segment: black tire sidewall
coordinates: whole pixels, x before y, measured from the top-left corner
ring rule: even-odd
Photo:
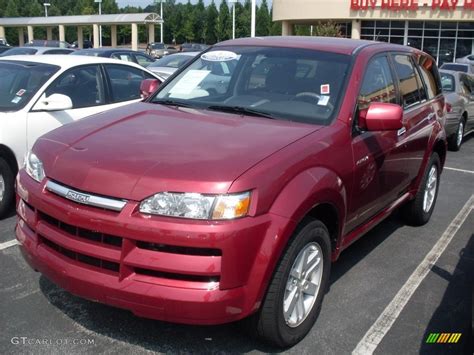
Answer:
[[[13,204],[13,200],[15,195],[14,190],[14,176],[8,163],[2,158],[0,158],[0,174],[4,178],[5,189],[3,198],[0,202],[0,218],[3,218],[11,209]]]
[[[276,308],[276,321],[281,340],[284,345],[292,345],[300,341],[310,330],[313,326],[320,312],[322,301],[326,292],[330,274],[331,260],[330,256],[331,250],[329,234],[324,224],[317,220],[313,220],[306,223],[303,228],[299,231],[286,251],[289,255],[287,262],[283,266],[285,270],[280,282]],[[320,287],[317,298],[310,313],[302,324],[294,328],[289,327],[285,321],[283,311],[283,301],[287,282],[289,274],[298,254],[305,246],[312,242],[317,243],[323,252],[323,273]]]

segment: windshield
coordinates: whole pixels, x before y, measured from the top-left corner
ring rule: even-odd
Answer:
[[[451,92],[455,91],[455,79],[453,75],[445,73],[440,73],[441,77],[442,87],[443,91],[447,92]]]
[[[155,43],[150,45],[152,49],[163,49],[165,48],[164,44],[160,43]]]
[[[22,108],[29,102],[32,97],[51,76],[59,70],[59,67],[51,65],[23,62],[0,61],[0,76],[3,80],[0,80],[0,112],[16,111]]]
[[[38,51],[36,50],[38,49],[21,47],[22,48],[13,48],[8,50],[1,54],[3,55],[1,56],[23,55],[33,55]]]
[[[468,67],[467,65],[451,64],[443,64],[441,68],[442,69],[457,71],[463,72],[467,73],[468,71]]]
[[[350,56],[306,49],[246,46],[216,47],[200,56],[193,63],[160,90],[151,102],[170,105],[174,103],[183,106],[245,114],[245,113],[278,119],[317,124],[329,124],[337,113],[344,86],[348,75]]]
[[[179,68],[194,58],[192,56],[180,55],[169,55],[158,60],[151,64],[149,67],[162,67],[175,68]]]

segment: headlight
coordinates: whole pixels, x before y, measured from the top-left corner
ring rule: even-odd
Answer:
[[[28,175],[35,180],[39,182],[40,182],[44,179],[45,175],[44,171],[43,164],[39,158],[33,153],[30,151],[27,155],[25,159],[25,169]]]
[[[141,202],[140,207],[140,212],[142,213],[185,218],[206,220],[207,219],[215,220],[232,219],[242,217],[247,215],[250,204],[250,192],[246,192],[238,194],[218,195],[205,195],[197,193],[178,193],[162,192],[154,195]]]

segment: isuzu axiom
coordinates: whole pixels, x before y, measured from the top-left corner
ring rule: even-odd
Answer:
[[[446,154],[446,139],[443,127],[445,105],[435,60],[417,49],[382,43],[342,39],[287,37],[238,39],[220,43],[199,55],[145,100],[87,118],[50,132],[36,142],[17,178],[17,235],[24,257],[33,267],[64,289],[82,297],[127,309],[139,316],[186,324],[220,324],[247,318],[256,335],[283,348],[299,342],[315,323],[329,280],[331,265],[346,248],[400,206],[409,224],[422,225],[429,220],[435,205],[441,173]],[[154,86],[148,80],[142,88]]]

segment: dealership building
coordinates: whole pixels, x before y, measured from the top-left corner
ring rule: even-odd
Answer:
[[[332,20],[339,24],[343,36],[362,39],[383,41],[416,47],[430,54],[437,59],[438,63],[451,62],[455,59],[474,53],[474,0],[273,0],[273,20],[282,22],[282,31],[284,35],[293,35],[295,25],[313,25],[320,21]]]

